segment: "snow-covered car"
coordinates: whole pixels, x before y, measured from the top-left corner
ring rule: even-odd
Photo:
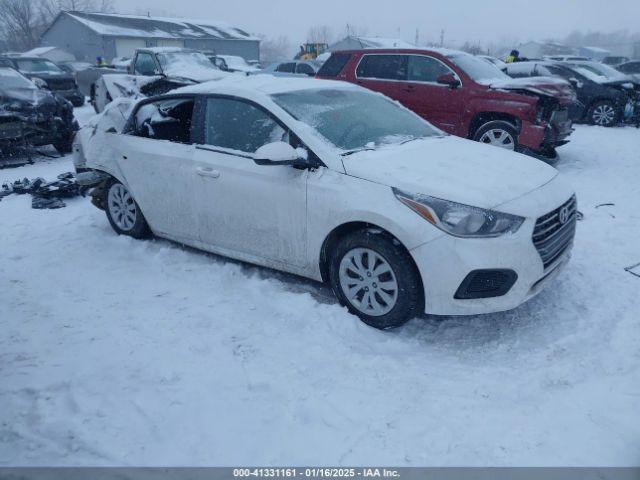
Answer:
[[[270,74],[275,76],[296,77],[301,77],[308,76],[312,77],[316,75],[319,67],[311,61],[302,61],[297,60],[293,61],[277,62],[269,65],[265,68],[253,73],[260,74]]]
[[[221,70],[229,72],[253,73],[260,70],[259,68],[248,63],[243,57],[231,55],[214,55],[209,57],[210,61]]]
[[[477,314],[513,309],[542,290],[558,274],[570,255],[576,226],[577,208],[575,195],[553,167],[529,157],[445,134],[412,112],[381,94],[344,82],[290,78],[279,79],[266,75],[234,78],[182,88],[168,94],[136,102],[124,127],[113,127],[113,106],[80,134],[74,159],[79,183],[92,187],[93,203],[104,210],[115,232],[141,239],[149,232],[196,248],[330,283],[338,299],[366,323],[378,328],[393,328],[424,312],[449,315]]]
[[[12,68],[0,67],[0,149],[5,150],[25,145],[40,146],[51,144],[61,153],[70,153],[74,135],[78,128],[78,124],[74,117],[72,103],[45,88],[38,88],[35,83]]]
[[[96,112],[100,113],[108,103],[116,98],[124,96],[137,97],[162,94],[179,87],[228,77],[231,73],[222,71],[211,62],[206,55],[200,52],[187,49],[171,47],[156,47],[136,50],[127,74],[116,72],[110,75],[103,75],[96,80],[91,97]]]

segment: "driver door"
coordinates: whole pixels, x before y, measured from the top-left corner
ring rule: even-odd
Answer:
[[[273,262],[302,266],[306,258],[306,204],[308,171],[286,166],[259,166],[253,160],[253,154],[259,147],[275,141],[288,140],[289,136],[287,129],[262,107],[248,101],[233,97],[208,97],[205,102],[203,144],[196,147],[195,164],[196,175],[194,188],[196,215],[199,226],[200,241],[225,254],[244,259],[257,258]]]

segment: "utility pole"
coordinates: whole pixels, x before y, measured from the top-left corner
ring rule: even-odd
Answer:
[[[417,47],[419,44],[419,30],[417,27],[416,29],[414,43]]]
[[[442,29],[440,35],[440,47],[443,47],[444,45],[444,36],[445,34],[444,29]]]

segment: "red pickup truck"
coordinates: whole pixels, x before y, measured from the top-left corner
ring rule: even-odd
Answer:
[[[568,106],[577,99],[570,84],[564,80],[548,77],[513,79],[485,60],[463,52],[444,49],[367,49],[334,52],[319,71],[317,77],[347,81],[380,92],[401,103],[444,131],[462,137],[528,154],[542,159],[553,160],[557,156],[556,147],[566,144],[573,127],[568,115]]]

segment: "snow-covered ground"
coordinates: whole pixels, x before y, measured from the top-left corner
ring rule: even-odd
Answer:
[[[640,449],[640,280],[623,269],[640,261],[640,130],[579,126],[557,165],[575,185],[584,219],[580,222],[572,262],[550,288],[513,312],[467,318],[423,317],[392,333],[372,330],[337,305],[326,288],[297,278],[204,254],[161,240],[139,241],[114,235],[104,214],[82,198],[67,201],[67,208],[47,211],[31,210],[29,196],[8,196],[0,204],[0,465],[233,465],[237,464],[540,465],[638,465]],[[0,171],[0,181],[39,176],[49,178],[72,169],[70,158],[43,160],[36,165]]]

